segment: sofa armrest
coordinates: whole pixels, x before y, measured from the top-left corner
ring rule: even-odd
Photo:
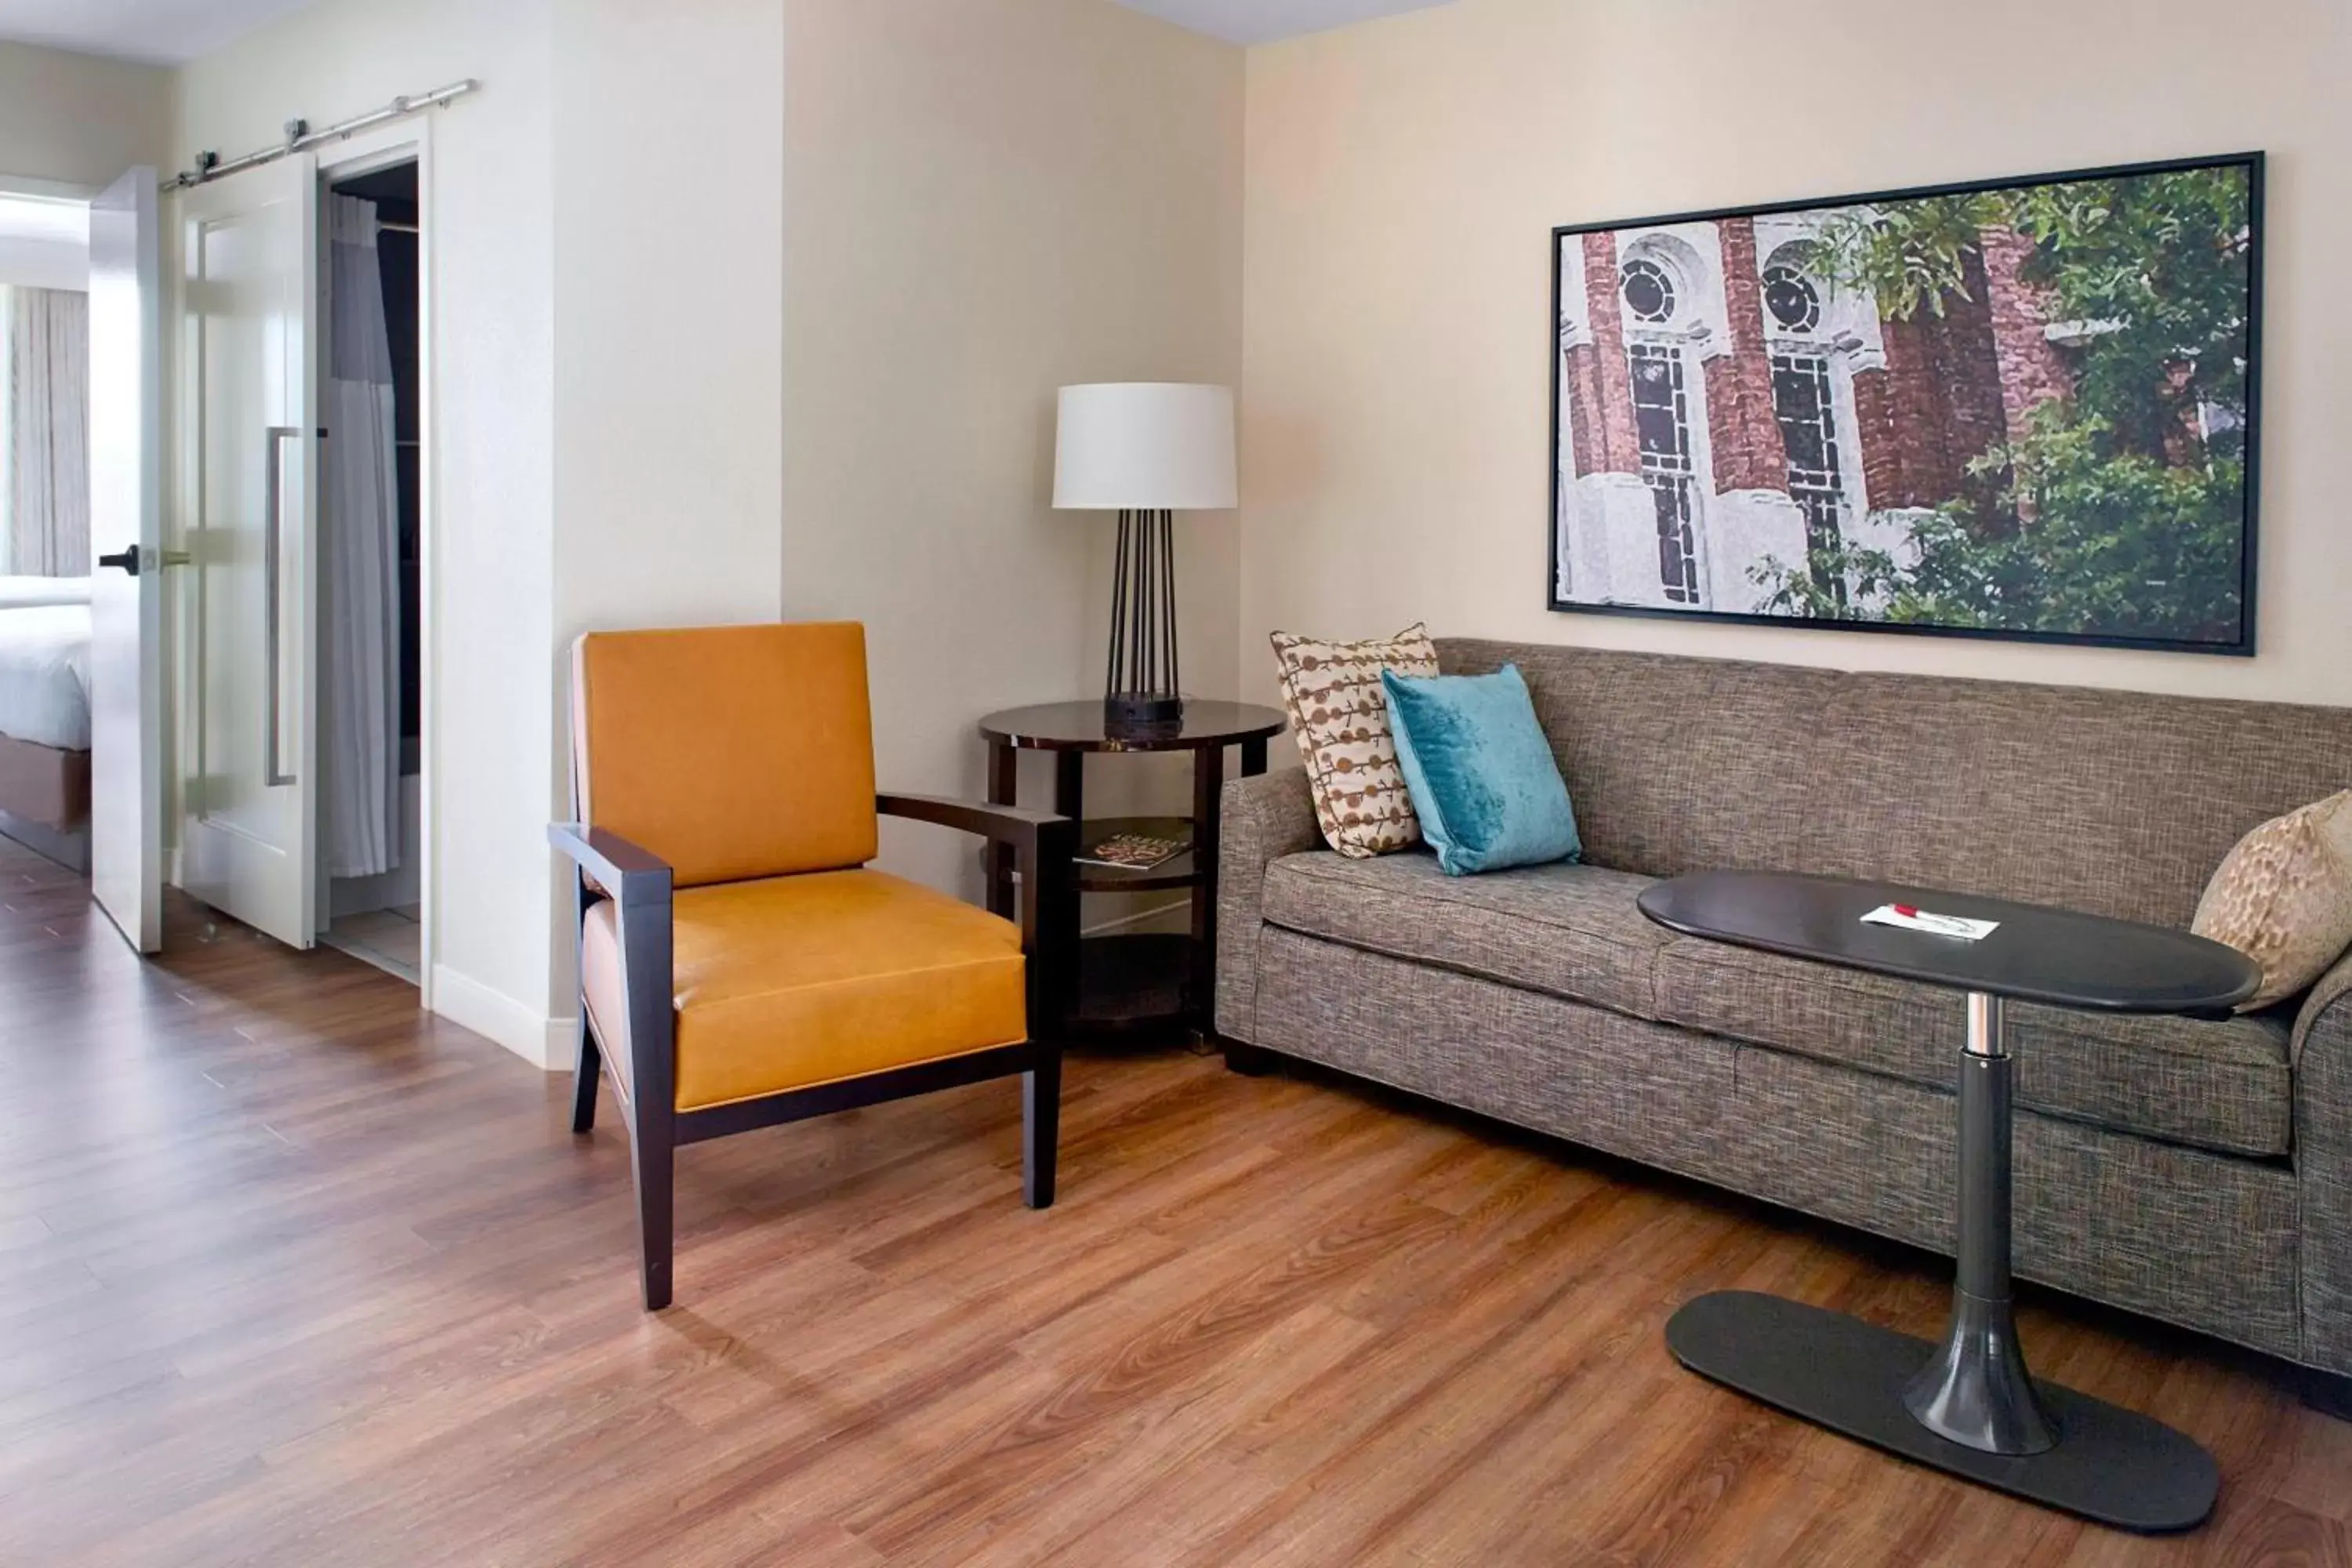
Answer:
[[[2294,1021],[2291,1050],[2295,1060],[2300,1061],[2309,1039],[2324,1026],[2333,1029],[2341,1037],[2352,1041],[2352,951],[2348,951],[2317,982],[2305,999]]]
[[[2352,1375],[2352,953],[2347,953],[2318,982],[2298,1015],[2294,1031],[2294,1158],[2300,1215],[2305,1362]]]
[[[1258,946],[1262,924],[1263,883],[1267,865],[1283,856],[1324,847],[1305,772],[1288,769],[1227,782],[1222,799],[1218,878],[1215,1024],[1219,1034],[1254,1044]]]

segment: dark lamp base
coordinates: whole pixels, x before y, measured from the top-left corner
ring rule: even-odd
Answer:
[[[1166,729],[1181,726],[1185,707],[1181,697],[1114,694],[1104,699],[1104,720],[1106,731],[1114,733]]]

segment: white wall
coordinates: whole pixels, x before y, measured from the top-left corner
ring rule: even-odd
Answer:
[[[482,91],[431,116],[433,156],[427,210],[434,397],[429,441],[435,477],[435,688],[427,694],[438,743],[433,764],[436,1006],[533,1059],[544,1058],[551,1031],[550,958],[555,944],[554,881],[542,834],[556,803],[552,628],[554,383],[551,0],[329,0],[246,37],[179,72],[174,161],[207,147],[230,157],[278,140],[289,117],[325,123],[462,77],[479,78]]]
[[[2339,300],[2352,245],[2352,15],[2335,0],[2152,0],[2137,6],[1981,0],[1962,8],[1835,0],[1609,5],[1594,0],[1462,0],[1453,5],[1250,51],[1248,93],[1242,666],[1245,691],[1270,690],[1269,628],[1363,636],[1426,618],[1436,631],[1706,655],[2340,704],[2352,703],[2352,548],[2340,495],[2347,333]],[[1551,226],[2250,148],[2270,152],[2258,658],[2253,660],[1594,617],[1545,609]]]
[[[159,164],[167,158],[171,117],[170,74],[159,68],[0,41],[0,189],[29,183],[80,187],[85,193],[103,187],[134,164]]]
[[[0,285],[86,292],[89,269],[88,206],[83,201],[59,197],[13,195],[0,190]]]
[[[867,624],[881,777],[889,787],[980,797],[985,756],[973,724],[992,709],[1099,694],[1112,567],[1108,514],[1049,510],[1055,390],[1066,382],[1164,379],[1234,384],[1239,374],[1242,51],[1097,0],[787,0],[784,606],[792,616],[855,617]],[[1186,686],[1202,695],[1232,695],[1237,557],[1233,513],[1180,517],[1180,612]],[[977,884],[971,844],[936,830],[886,824],[884,865],[967,893]],[[1187,800],[1172,759],[1096,759],[1088,786],[1106,805],[1147,788]],[[1051,793],[1042,768],[1024,784],[1028,804],[1044,805]]]

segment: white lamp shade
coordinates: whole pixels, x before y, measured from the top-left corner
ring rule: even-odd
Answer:
[[[1238,505],[1232,390],[1219,385],[1161,383],[1072,384],[1059,390],[1054,507],[1069,510],[1199,510],[1230,509]]]

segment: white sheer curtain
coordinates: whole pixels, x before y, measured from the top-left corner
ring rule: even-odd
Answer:
[[[375,205],[354,197],[329,198],[324,315],[328,327],[323,417],[325,426],[320,644],[321,849],[330,877],[370,876],[398,868],[399,647],[398,510],[394,378],[378,256]]]
[[[0,290],[0,574],[40,576],[85,576],[89,573],[89,323],[87,296],[69,291],[11,286]]]

